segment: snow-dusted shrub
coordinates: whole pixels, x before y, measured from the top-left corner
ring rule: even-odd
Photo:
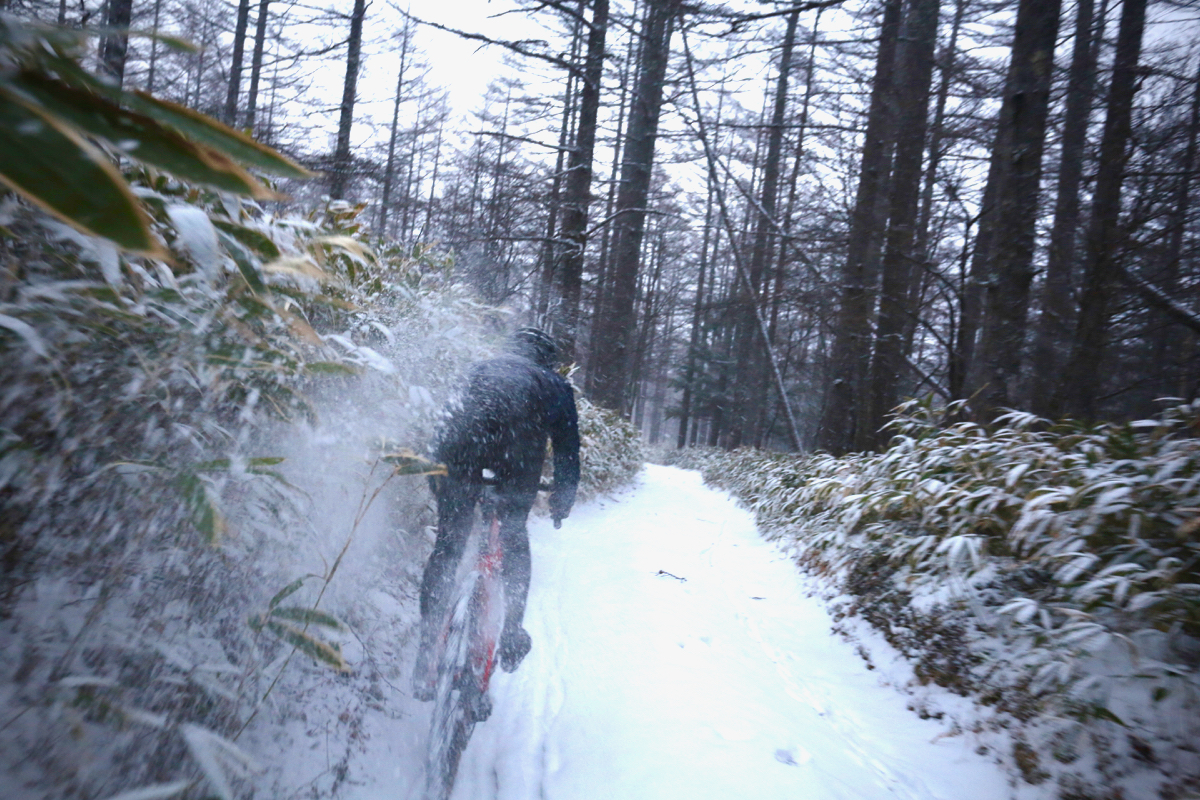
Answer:
[[[358,234],[359,207],[337,202],[303,216],[280,216],[255,203],[212,194],[140,170],[129,175],[172,261],[133,257],[29,208],[11,196],[0,198],[0,257],[16,267],[0,277],[0,713],[0,772],[6,776],[6,797],[105,797],[145,787],[149,797],[239,795],[254,766],[247,738],[274,748],[278,725],[316,713],[305,699],[336,670],[354,669],[340,681],[357,708],[375,700],[380,684],[403,683],[405,663],[369,652],[404,648],[415,614],[412,598],[429,547],[430,499],[423,480],[389,476],[385,441],[421,450],[448,396],[472,361],[491,355],[505,313],[478,305],[457,287],[450,258],[385,243],[374,253]],[[638,436],[628,425],[580,400],[583,456],[582,498],[627,481],[641,463]],[[386,605],[386,626],[370,618]]]
[[[483,311],[452,289],[439,289],[450,263],[426,252],[374,254],[356,235],[356,208],[337,204],[307,217],[278,217],[257,205],[207,193],[143,172],[132,180],[172,261],[129,257],[7,197],[0,201],[0,253],[8,265],[0,290],[0,534],[4,588],[0,592],[0,769],[6,776],[6,797],[106,796],[155,783],[160,797],[190,792],[230,797],[252,763],[235,741],[294,651],[341,668],[336,621],[317,606],[341,562],[336,547],[321,567],[324,540],[352,541],[352,525],[320,530],[306,467],[291,463],[292,440],[306,430],[344,446],[348,461],[321,465],[326,473],[352,473],[375,458],[367,433],[423,442],[450,379],[481,347],[470,321]],[[417,482],[396,480],[391,504],[402,526],[415,532],[427,497]],[[363,470],[339,496],[348,517],[380,480]],[[311,560],[320,574],[285,590]]]
[[[997,710],[993,718],[1025,723],[1014,762],[1031,782],[1057,775],[1061,787],[1086,785],[1098,769],[1107,785],[1133,787],[1148,780],[1167,793],[1194,789],[1200,779],[1200,675],[1200,441],[1195,437],[1200,405],[1177,405],[1155,420],[1087,428],[1052,424],[1026,414],[1009,413],[990,428],[970,423],[941,426],[942,412],[910,402],[891,425],[897,436],[882,454],[784,456],[752,452],[682,451],[673,462],[703,470],[709,481],[729,489],[756,512],[765,529],[789,544],[805,567],[832,580],[851,597],[842,610],[861,614],[915,661],[917,676],[972,695]]]
[[[581,443],[581,474],[578,498],[582,501],[612,490],[630,481],[642,466],[644,459],[641,437],[636,427],[616,414],[593,404],[581,394],[577,394]]]

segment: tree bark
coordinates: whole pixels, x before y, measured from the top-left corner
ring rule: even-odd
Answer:
[[[847,245],[847,254],[840,281],[840,301],[834,328],[834,341],[818,436],[818,446],[839,455],[850,449],[855,437],[856,401],[865,401],[870,358],[870,316],[874,306],[875,287],[870,280],[867,261],[871,256],[872,240],[877,239],[885,224],[879,213],[879,199],[888,178],[893,137],[891,93],[902,7],[901,0],[886,0],[879,36],[879,46],[864,137],[859,179]]]
[[[631,103],[629,122],[624,144],[624,161],[616,205],[615,238],[609,296],[592,349],[596,353],[594,399],[598,404],[628,415],[629,406],[632,335],[636,327],[634,312],[637,277],[663,89],[670,50],[670,40],[682,0],[661,0],[647,5],[642,32],[643,43],[636,88]]]
[[[568,151],[574,147],[578,112],[575,101],[578,79],[577,71],[572,68],[568,72],[561,110],[559,137],[547,209],[546,230],[542,245],[541,262],[541,274],[536,293],[536,316],[541,323],[555,334],[559,300],[555,285],[555,275],[563,245],[556,236],[559,231],[559,217],[563,200],[564,169]],[[570,57],[570,64],[577,63],[581,46],[582,12],[574,24]]]
[[[244,57],[244,48],[250,9],[250,0],[239,0],[232,50],[229,78],[223,116],[226,124],[236,127],[237,107],[240,91],[240,83]]]
[[[997,137],[997,157],[1003,165],[994,197],[995,230],[993,250],[987,262],[983,325],[979,343],[980,378],[979,409],[986,418],[1015,403],[1018,398],[1022,354],[1025,348],[1028,303],[1033,274],[1033,257],[1043,153],[1053,71],[1053,56],[1060,16],[1060,0],[1021,0],[1018,10],[1012,51],[998,127],[1009,134]]]
[[[250,87],[248,92],[245,123],[245,128],[253,134],[255,126],[257,103],[265,46],[267,24],[270,0],[260,0],[257,13],[256,28],[252,57]]]
[[[1191,200],[1191,187],[1197,165],[1197,154],[1200,147],[1200,62],[1193,77],[1194,82],[1186,144],[1172,206],[1162,283],[1163,293],[1169,297],[1175,296],[1178,291],[1184,237]],[[1181,350],[1177,328],[1164,323],[1153,338],[1153,361],[1166,372],[1164,384],[1160,391],[1164,396],[1183,395],[1175,375],[1170,374],[1172,365],[1179,363]],[[1168,312],[1164,314],[1164,322],[1178,319]]]
[[[156,70],[158,54],[158,38],[162,6],[162,0],[155,0],[154,5],[151,39],[151,46],[149,58],[148,71],[146,90],[149,94],[153,94],[155,87]]]
[[[1083,181],[1083,169],[1095,79],[1096,63],[1104,12],[1101,8],[1101,25],[1094,25],[1094,0],[1078,0],[1071,64],[1068,75],[1056,201],[1047,254],[1047,262],[1041,301],[1041,306],[1031,360],[1031,408],[1034,413],[1045,416],[1052,413],[1051,400],[1069,344],[1073,314],[1072,289],[1081,206],[1080,192]]]
[[[555,269],[556,309],[552,327],[562,351],[573,361],[578,337],[584,256],[586,245],[597,120],[600,101],[609,8],[608,0],[593,0],[588,33],[587,50],[579,93],[579,111],[574,146],[569,154],[563,204],[563,217],[560,237],[565,245],[559,249],[558,262]]]
[[[592,304],[589,334],[588,362],[585,378],[585,391],[590,397],[594,392],[597,372],[594,366],[595,343],[603,325],[603,317],[607,306],[609,290],[608,286],[612,246],[615,236],[615,227],[612,222],[616,201],[618,179],[623,157],[622,144],[627,122],[630,77],[640,54],[640,37],[631,35],[627,43],[625,58],[618,81],[620,92],[617,108],[617,119],[614,131],[612,152],[605,206],[605,219],[609,221],[604,226],[596,265],[595,288]],[[641,5],[640,0],[635,0],[630,18],[637,16]]]
[[[132,7],[132,0],[108,0],[108,5],[105,23],[111,32],[104,39],[101,56],[101,62],[106,73],[112,77],[119,87],[123,82],[128,48],[128,29],[131,23]]]
[[[767,389],[765,359],[762,349],[757,347],[755,307],[762,308],[765,297],[764,274],[771,255],[775,228],[778,224],[776,217],[784,124],[792,59],[799,14],[798,10],[789,15],[782,44],[765,157],[762,169],[762,180],[748,265],[749,283],[742,296],[738,334],[736,418],[731,435],[733,448],[744,442],[757,443],[759,433],[754,422],[759,418],[758,409],[766,403]]]
[[[335,199],[342,199],[345,195],[350,175],[351,163],[350,141],[361,53],[362,31],[366,8],[366,0],[355,0],[348,43],[347,62],[339,119],[337,141],[334,155],[330,189],[330,198]]]
[[[713,181],[716,177],[709,172],[706,182],[707,190],[704,224],[702,236],[698,275],[693,306],[688,348],[685,358],[685,366],[681,396],[677,448],[682,449],[688,442],[689,427],[692,423],[693,407],[693,385],[696,379],[696,361],[701,340],[705,294],[705,286],[708,263],[708,253],[713,224]]]
[[[1131,130],[1132,108],[1137,82],[1137,69],[1145,23],[1147,0],[1124,0],[1099,156],[1099,164],[1085,246],[1085,258],[1079,314],[1072,349],[1059,395],[1064,399],[1056,409],[1083,420],[1095,419],[1106,348],[1106,331],[1109,321],[1110,303],[1119,274],[1118,261],[1122,240],[1120,221],[1122,185]]]
[[[908,316],[912,312],[907,303],[914,261],[921,256],[914,251],[915,229],[919,208],[923,158],[938,21],[938,0],[913,0],[906,16],[897,66],[898,83],[896,89],[897,112],[895,121],[897,137],[890,188],[889,217],[882,264],[882,279],[868,402],[856,428],[855,446],[861,450],[879,445],[879,433],[887,413],[897,402],[897,387],[902,374],[907,373],[907,358],[903,346],[904,332]]]
[[[401,33],[401,42],[400,63],[398,71],[396,89],[393,105],[393,115],[391,123],[378,220],[378,228],[380,236],[387,236],[387,228],[395,170],[395,154],[399,130],[399,111],[402,100],[410,41],[410,23],[407,17]]]

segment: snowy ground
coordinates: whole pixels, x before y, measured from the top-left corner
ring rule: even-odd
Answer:
[[[904,680],[903,669],[869,668],[850,643],[831,632],[831,618],[792,563],[757,535],[752,518],[725,494],[704,487],[698,473],[650,465],[633,486],[615,497],[580,506],[557,532],[545,519],[530,519],[535,571],[526,622],[535,648],[515,675],[499,674],[492,685],[495,712],[475,732],[462,762],[454,796],[458,800],[549,798],[555,800],[708,798],[911,799],[1007,798],[1013,795],[1005,775],[970,736],[952,734],[949,722],[919,719],[907,706],[911,698],[890,684]],[[428,707],[413,703],[407,709],[380,710],[365,717],[338,796],[368,800],[418,797]]]

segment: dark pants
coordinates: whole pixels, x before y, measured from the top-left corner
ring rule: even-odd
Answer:
[[[438,529],[434,549],[425,567],[420,593],[420,611],[425,628],[443,618],[454,588],[456,574],[474,519],[474,510],[480,498],[482,488],[479,484],[453,477],[445,477],[431,481],[438,506]],[[523,486],[527,481],[502,481],[496,488],[502,555],[501,577],[505,588],[506,604],[506,629],[521,625],[531,576],[531,558],[526,521],[536,496],[536,481],[532,490]]]

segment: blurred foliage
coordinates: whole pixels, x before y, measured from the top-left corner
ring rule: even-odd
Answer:
[[[312,497],[291,479],[313,467],[358,478],[359,463],[292,466],[276,449],[303,428],[325,424],[325,437],[353,439],[369,430],[423,443],[454,380],[471,360],[486,355],[486,328],[502,328],[505,313],[479,305],[457,284],[452,258],[431,248],[368,240],[361,204],[328,201],[300,212],[283,211],[275,192],[247,168],[296,177],[303,171],[241,135],[190,111],[108,85],[79,68],[73,57],[87,40],[82,33],[42,28],[0,15],[0,174],[14,192],[0,192],[0,676],[0,765],[17,797],[238,796],[248,793],[259,767],[235,742],[260,707],[310,714],[304,699],[276,690],[294,652],[344,673],[351,669],[338,645],[358,636],[319,606],[356,531],[317,529]],[[604,489],[636,469],[636,434],[586,413],[585,487]],[[393,555],[415,561],[425,555],[419,508],[428,501],[420,481],[413,481],[391,546]],[[282,565],[321,559],[320,544],[344,534],[346,546],[313,590]],[[391,465],[401,474],[424,470],[420,457],[410,453]],[[367,442],[341,441],[350,460],[370,452]],[[402,580],[416,581],[419,563],[395,566]]]
[[[157,256],[166,255],[136,197],[112,161],[119,157],[197,184],[259,199],[273,199],[279,196],[247,171],[247,167],[290,178],[310,177],[311,173],[280,154],[202,114],[139,91],[128,91],[83,69],[79,63],[94,34],[31,22],[0,14],[0,181],[85,233],[103,236],[126,250]],[[171,48],[190,49],[188,45],[168,37],[158,37]]]

